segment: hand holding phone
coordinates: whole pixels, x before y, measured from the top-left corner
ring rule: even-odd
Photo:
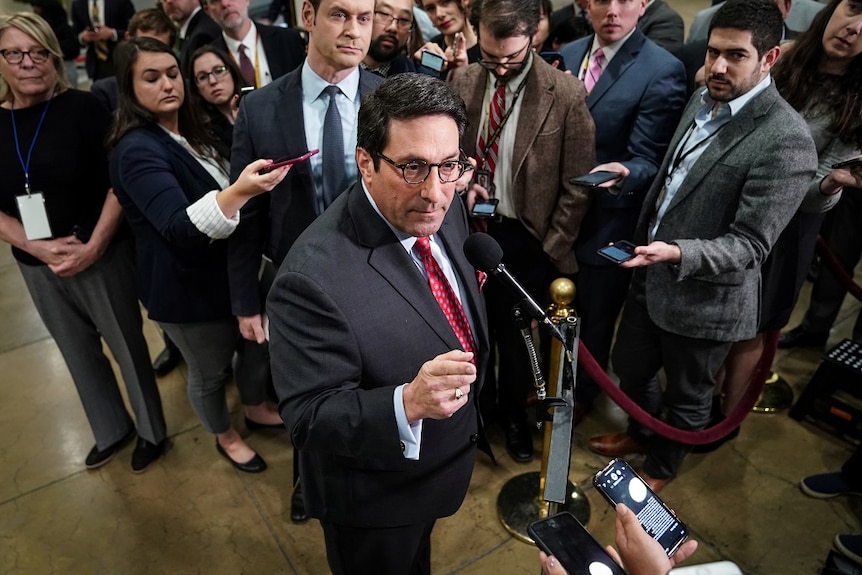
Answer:
[[[613,244],[600,248],[597,253],[607,259],[617,264],[620,264],[631,259],[636,255],[634,251],[636,246],[630,242],[622,240],[613,243]]]
[[[610,461],[604,469],[595,474],[593,481],[595,487],[612,506],[622,503],[635,514],[638,521],[647,533],[661,545],[668,557],[672,556],[688,537],[688,528],[676,518],[676,514],[662,501],[624,460],[617,458]]]
[[[626,575],[623,570],[570,512],[565,512],[531,523],[528,527],[528,533],[542,551],[556,558],[569,575],[593,575],[597,574],[616,575]]]
[[[282,159],[275,161],[257,172],[263,174],[282,167],[292,165],[306,160],[320,152],[319,149],[314,149],[298,157],[287,159]]]

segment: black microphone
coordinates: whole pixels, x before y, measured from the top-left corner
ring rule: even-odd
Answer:
[[[499,244],[490,235],[483,233],[472,233],[464,243],[464,253],[469,263],[478,270],[491,274],[509,288],[511,292],[525,303],[525,311],[536,320],[548,326],[552,334],[565,344],[565,338],[558,328],[519,282],[511,274],[502,262],[503,251]]]

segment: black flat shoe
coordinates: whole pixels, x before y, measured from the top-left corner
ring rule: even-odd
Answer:
[[[295,523],[301,523],[305,522],[310,518],[305,505],[301,482],[297,482],[291,497],[290,518]]]
[[[93,446],[85,460],[85,465],[87,469],[95,469],[104,465],[111,461],[115,456],[117,452],[135,437],[136,431],[134,427],[129,432],[118,441],[103,450],[99,450],[97,446]]]
[[[172,344],[165,347],[159,354],[153,362],[153,368],[157,377],[162,377],[168,374],[179,364],[182,359],[181,351],[174,345]]]
[[[250,430],[275,429],[279,429],[284,430],[286,429],[283,423],[275,424],[268,424],[257,422],[245,417],[245,426]]]
[[[828,339],[829,333],[821,334],[811,333],[804,330],[801,325],[789,331],[781,333],[779,337],[778,348],[787,349],[803,346],[807,346],[820,348],[824,347]]]
[[[165,450],[167,439],[164,439],[157,444],[152,443],[144,439],[139,437],[135,448],[132,454],[131,467],[133,473],[143,473],[148,467],[162,456]]]
[[[227,453],[220,444],[216,440],[216,446],[218,453],[228,460],[236,469],[250,473],[260,473],[267,469],[267,464],[257,453],[248,461],[244,463],[240,463],[233,460]]]
[[[533,459],[533,453],[532,432],[527,422],[504,421],[502,425],[505,437],[505,443],[507,451],[512,459],[520,463],[527,463]]]

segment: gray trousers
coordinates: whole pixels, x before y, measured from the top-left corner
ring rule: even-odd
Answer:
[[[137,435],[153,443],[161,442],[166,436],[166,427],[162,406],[142,328],[142,321],[135,282],[131,240],[121,240],[110,246],[99,260],[89,268],[72,277],[59,278],[46,266],[31,266],[18,264],[37,310],[63,356],[74,382],[99,449],[104,449],[117,442],[134,427],[125,407],[111,364],[103,352],[103,337],[120,369],[137,425]]]

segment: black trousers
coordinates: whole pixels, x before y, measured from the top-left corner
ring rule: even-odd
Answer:
[[[363,575],[367,574],[388,575],[430,575],[431,534],[435,521],[411,525],[388,528],[358,528],[320,521],[323,528],[328,562],[333,575]]]

